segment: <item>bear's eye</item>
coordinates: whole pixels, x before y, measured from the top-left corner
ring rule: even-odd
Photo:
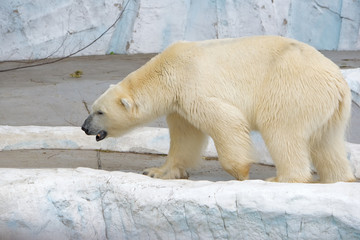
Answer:
[[[97,111],[98,116],[99,115],[102,115],[105,114],[101,111]]]

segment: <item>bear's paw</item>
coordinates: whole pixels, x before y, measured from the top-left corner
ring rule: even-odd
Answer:
[[[168,179],[187,179],[189,178],[189,174],[184,170],[179,168],[171,167],[173,168],[165,167],[161,167],[159,168],[153,168],[145,169],[143,173],[143,174],[153,178]]]

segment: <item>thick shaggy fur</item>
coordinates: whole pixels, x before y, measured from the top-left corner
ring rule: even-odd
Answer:
[[[130,74],[120,83],[109,88],[93,105],[92,118],[86,125],[92,128],[91,134],[104,130],[111,136],[118,136],[130,129],[162,115],[166,115],[170,131],[171,143],[167,161],[161,168],[146,169],[145,173],[153,177],[166,179],[187,177],[186,169],[194,166],[199,159],[208,135],[214,140],[221,165],[226,171],[239,180],[247,179],[250,167],[253,161],[249,131],[260,130],[277,169],[277,176],[269,180],[283,182],[312,182],[311,163],[317,168],[321,182],[355,181],[347,159],[344,144],[344,134],[350,115],[351,102],[350,91],[337,66],[312,47],[294,40],[275,36],[264,36],[196,42],[183,42],[175,43],[142,67]],[[100,110],[102,114],[98,116]]]

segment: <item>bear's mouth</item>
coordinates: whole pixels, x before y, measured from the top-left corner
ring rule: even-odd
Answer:
[[[100,141],[104,139],[105,137],[106,139],[107,133],[105,130],[102,130],[100,131],[96,134],[96,141]]]

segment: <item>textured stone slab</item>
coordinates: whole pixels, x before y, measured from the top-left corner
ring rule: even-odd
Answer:
[[[28,170],[10,169],[0,169],[0,230],[2,239],[216,239],[360,239],[360,188],[358,183],[314,184],[286,184],[257,181],[236,181],[216,182],[180,180],[159,180],[136,174],[79,168],[79,169]]]

